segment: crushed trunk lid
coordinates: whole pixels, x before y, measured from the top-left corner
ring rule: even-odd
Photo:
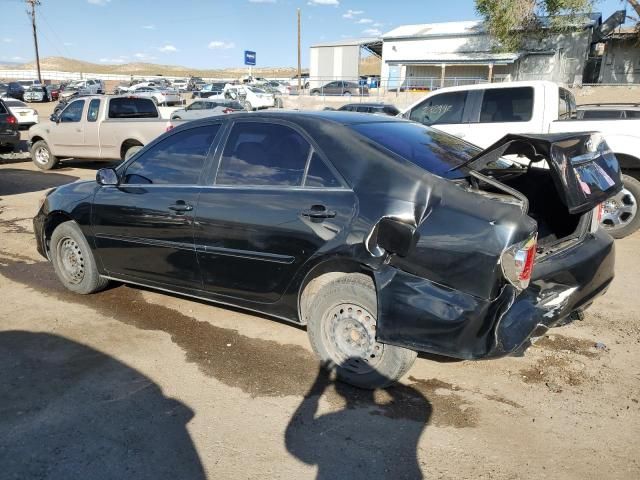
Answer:
[[[547,160],[550,169],[554,172],[553,179],[561,199],[571,214],[577,214],[587,212],[620,191],[623,187],[619,165],[615,156],[599,133],[587,132],[585,133],[573,133],[534,135],[523,135],[511,134],[507,135],[463,164],[456,167],[458,169],[465,165],[469,165],[478,170],[506,155],[520,155],[526,157],[535,163]]]

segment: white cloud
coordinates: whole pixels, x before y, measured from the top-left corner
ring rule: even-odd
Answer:
[[[6,37],[1,40],[5,43],[12,43],[14,39]]]
[[[368,36],[379,36],[383,33],[378,29],[374,28],[370,28],[368,29],[364,29],[362,33]]]
[[[63,45],[68,47],[69,46],[74,46],[74,43],[70,42],[64,42]]]
[[[147,25],[143,25],[142,28],[144,29],[151,30],[155,30],[155,25],[151,24]]]
[[[134,58],[142,60],[153,60],[157,58],[157,57],[145,53],[139,52],[133,55]]]
[[[360,24],[366,24],[373,23],[373,20],[368,18],[361,18],[355,23]]]
[[[24,58],[20,56],[14,56],[10,59],[13,61],[20,61],[24,60]]]
[[[308,0],[308,5],[314,6],[323,5],[327,5],[338,6],[340,2],[338,1],[340,0]]]
[[[266,3],[272,4],[276,3],[276,0],[249,0],[250,3],[255,3],[268,4]]]
[[[111,0],[87,0],[88,3],[91,4],[95,5],[104,6],[111,2]]]
[[[159,51],[163,53],[173,53],[178,51],[178,49],[174,46],[170,44],[167,44],[162,47],[158,48]]]
[[[342,17],[348,19],[352,19],[356,16],[360,15],[364,13],[364,11],[360,10],[354,10],[348,9],[347,12],[342,15]]]
[[[372,24],[372,27],[381,27],[385,24],[378,22],[376,22]]]
[[[235,48],[235,44],[232,42],[216,41],[212,41],[208,44],[207,48],[212,49],[230,49]]]

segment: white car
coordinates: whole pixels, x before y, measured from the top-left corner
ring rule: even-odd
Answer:
[[[275,96],[259,88],[246,85],[235,85],[227,84],[224,89],[224,97],[234,100],[238,100],[243,105],[245,109],[249,111],[266,108],[270,108],[275,106]]]
[[[39,120],[37,110],[30,107],[25,103],[19,100],[8,98],[3,100],[5,104],[9,109],[12,115],[17,119],[19,126],[31,126],[37,124]]]
[[[183,79],[184,80],[176,80],[172,82],[172,87],[178,91],[181,92],[187,92],[188,88],[188,81]]]
[[[238,101],[214,98],[203,98],[193,102],[185,108],[175,110],[171,115],[171,120],[192,120],[217,115],[227,114],[237,111],[244,111],[244,107]]]
[[[129,93],[139,97],[148,98],[152,98],[159,105],[173,105],[182,103],[182,99],[179,93],[173,89],[163,89],[155,87],[137,84],[129,89]]]

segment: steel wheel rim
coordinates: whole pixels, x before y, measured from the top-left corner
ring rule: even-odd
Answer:
[[[44,165],[48,163],[50,156],[48,149],[47,149],[43,147],[38,147],[34,153],[35,158],[37,163],[42,164]]]
[[[65,237],[58,243],[57,250],[58,263],[63,276],[68,283],[77,284],[81,283],[85,275],[85,263],[83,255],[79,245],[75,240],[69,237]]]
[[[324,316],[322,324],[322,332],[329,355],[332,361],[341,367],[358,374],[365,374],[376,370],[376,367],[381,360],[384,349],[384,345],[376,341],[375,333],[376,329],[376,318],[365,307],[351,303],[341,303],[327,310]]]
[[[624,188],[617,194],[603,203],[603,212],[601,224],[606,230],[616,230],[624,227],[634,220],[637,214],[638,207],[637,200],[629,190]]]

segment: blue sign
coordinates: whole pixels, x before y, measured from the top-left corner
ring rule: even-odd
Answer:
[[[255,66],[256,64],[256,52],[252,51],[245,51],[244,54],[244,64],[250,66]]]

